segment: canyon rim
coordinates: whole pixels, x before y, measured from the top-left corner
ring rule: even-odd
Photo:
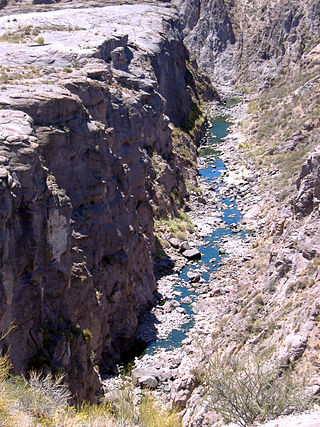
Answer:
[[[207,218],[222,207],[214,192],[236,201],[243,218],[233,229],[246,235],[244,241],[231,237],[221,242],[221,267],[203,283],[203,271],[188,279],[198,285],[197,298],[191,303],[196,320],[167,376],[156,372],[147,386],[181,413],[183,426],[216,425],[223,422],[204,397],[208,391],[203,375],[207,362],[218,354],[222,357],[256,355],[277,366],[279,377],[289,371],[307,379],[306,393],[310,399],[319,392],[319,231],[319,54],[320,5],[318,1],[236,0],[113,1],[53,2],[0,0],[0,215],[0,303],[1,348],[12,364],[12,375],[27,375],[32,370],[64,375],[75,402],[96,402],[104,396],[104,375],[117,372],[117,365],[136,344],[138,323],[151,308],[173,310],[183,316],[183,308],[174,305],[175,294],[160,303],[165,276],[177,274],[197,253],[206,235],[224,225]],[[226,168],[211,186],[198,176],[197,153],[207,143],[211,117],[230,116],[229,134],[219,145]]]

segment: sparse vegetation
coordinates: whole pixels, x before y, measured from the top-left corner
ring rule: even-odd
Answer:
[[[43,426],[58,427],[62,426],[107,427],[125,426],[132,427],[136,426],[151,427],[177,427],[181,425],[180,417],[173,411],[166,411],[157,406],[152,397],[146,392],[138,403],[134,403],[134,396],[131,389],[128,385],[97,405],[91,405],[85,404],[77,408],[69,404],[71,395],[61,376],[56,378],[49,374],[45,376],[39,373],[31,372],[28,380],[22,377],[14,377],[10,375],[11,366],[6,356],[1,356],[0,361],[0,424],[4,426],[17,427],[22,426]]]
[[[184,121],[181,126],[181,129],[185,132],[192,135],[193,136],[194,129],[195,129],[199,128],[204,121],[203,113],[200,107],[198,102],[192,100],[190,105],[190,109],[187,117]]]
[[[72,26],[59,25],[51,24],[53,25],[38,26],[28,25],[24,27],[19,26],[16,30],[7,32],[0,37],[0,42],[15,43],[25,43],[34,42],[36,37],[42,32],[47,31],[69,31],[67,32],[73,31],[82,30],[83,28],[77,26],[71,27]],[[43,37],[39,37],[36,41],[36,43],[41,44],[45,43]],[[38,39],[43,40],[43,43],[39,42]]]
[[[176,237],[181,240],[187,240],[187,233],[194,233],[194,226],[188,215],[181,210],[178,215],[172,219],[158,220],[155,221],[155,230],[156,234],[159,232],[164,233],[162,232],[167,232],[171,233],[172,237]]]
[[[36,41],[37,44],[42,45],[44,44],[44,39],[41,35],[41,37],[38,37]]]
[[[212,409],[222,415],[225,422],[234,422],[243,427],[271,419],[284,414],[307,409],[312,405],[313,399],[308,396],[305,390],[306,381],[300,378],[292,371],[288,370],[284,371],[270,365],[268,360],[252,357],[245,360],[239,357],[224,354],[220,352],[213,355],[208,362],[208,366],[202,377],[205,382],[207,388],[206,401]]]
[[[248,139],[245,143],[241,143],[240,147],[252,161],[262,167],[276,171],[272,178],[268,179],[267,186],[278,196],[278,201],[282,202],[289,198],[292,193],[292,189],[302,165],[307,155],[317,143],[317,139],[312,138],[312,133],[305,137],[305,128],[315,126],[311,123],[319,118],[319,105],[320,99],[318,71],[319,67],[315,67],[312,72],[300,71],[293,73],[289,81],[285,75],[279,76],[272,86],[264,91],[261,95],[248,103],[248,111],[252,116],[252,123],[248,130]]]
[[[237,85],[234,87],[242,93],[245,94],[249,94],[251,91],[251,89],[245,85]]]
[[[154,255],[156,261],[161,261],[161,260],[165,254],[164,250],[158,238],[157,237],[155,243],[156,247],[156,251]]]
[[[192,182],[187,181],[186,184],[187,191],[190,193],[193,193],[202,194],[202,190],[201,187],[199,187],[191,183]]]
[[[89,343],[93,337],[92,332],[88,329],[83,329],[82,332],[82,336],[85,343]]]
[[[184,163],[186,167],[195,167],[196,161],[196,154],[194,150],[193,143],[188,134],[183,129],[178,127],[174,127],[171,133],[173,149],[173,151],[177,157],[181,159]]]
[[[13,67],[8,67],[0,66],[0,83],[7,85],[8,84],[13,84],[17,81],[32,79],[37,77],[42,74],[41,73],[40,69],[36,68],[37,67],[32,66],[29,68],[22,69],[18,71],[18,70]]]

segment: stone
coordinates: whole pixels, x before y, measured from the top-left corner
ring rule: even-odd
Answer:
[[[111,54],[112,66],[116,68],[120,68],[125,66],[127,62],[126,54],[125,49],[124,47],[120,46],[111,51]]]
[[[8,172],[6,168],[4,167],[0,167],[0,178],[7,178],[8,176]]]
[[[195,376],[191,374],[187,374],[181,377],[174,382],[171,392],[170,397],[177,408],[181,409],[185,408],[187,400],[189,399],[193,391],[198,384],[197,380]]]
[[[169,242],[173,248],[174,247],[175,249],[179,249],[180,245],[180,241],[176,238],[171,238],[170,237]]]
[[[186,241],[184,241],[180,243],[180,247],[179,250],[182,254],[185,250],[186,251],[190,249],[190,246],[188,242]]]
[[[202,196],[198,196],[197,199],[198,202],[205,205],[207,204],[207,202],[206,198]]]
[[[187,276],[191,283],[195,283],[200,281],[201,275],[197,272],[192,271],[188,271],[187,274]]]
[[[158,385],[158,381],[154,376],[149,375],[139,378],[139,385],[143,388],[155,389]]]
[[[8,3],[8,0],[0,0],[0,10],[6,7]]]
[[[174,310],[176,304],[175,304],[176,302],[172,300],[168,301],[162,306],[163,311],[167,313],[169,313]]]
[[[158,370],[157,375],[157,376],[161,382],[165,382],[170,380],[172,379],[174,375],[173,371],[168,368],[162,368]]]
[[[139,381],[142,378],[150,376],[157,377],[156,370],[154,370],[145,368],[141,368],[137,367],[132,370],[132,377],[137,380]]]
[[[300,358],[304,352],[306,348],[308,340],[308,336],[304,335],[296,334],[292,334],[287,336],[282,346],[279,351],[278,359],[283,365],[287,365],[288,363],[292,363]]]
[[[182,253],[183,256],[190,260],[197,259],[201,258],[201,254],[199,250],[195,248],[191,249],[190,249],[183,252]]]

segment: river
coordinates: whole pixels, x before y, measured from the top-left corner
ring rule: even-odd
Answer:
[[[220,201],[222,208],[220,212],[222,222],[221,227],[216,229],[210,234],[203,238],[203,243],[199,248],[201,255],[201,260],[192,263],[188,263],[181,271],[174,287],[174,293],[176,296],[176,300],[188,316],[188,320],[178,328],[172,330],[168,337],[161,339],[155,339],[148,344],[145,350],[145,354],[153,355],[158,349],[172,349],[180,347],[182,342],[186,337],[188,332],[194,325],[194,314],[190,302],[196,300],[200,292],[197,286],[186,286],[189,282],[187,275],[188,271],[202,271],[201,277],[207,282],[214,273],[219,269],[221,260],[225,255],[221,253],[220,247],[222,240],[231,234],[240,234],[242,238],[245,233],[238,231],[235,227],[242,218],[240,211],[238,210],[235,198],[225,198],[220,195],[220,189],[223,183],[215,183],[226,169],[226,167],[220,156],[219,147],[223,140],[229,133],[229,127],[231,124],[225,116],[212,118],[211,126],[208,130],[206,142],[204,146],[200,147],[199,156],[204,157],[205,163],[205,167],[199,169],[200,180],[209,183],[215,184],[215,192]],[[188,303],[183,301],[187,299]]]

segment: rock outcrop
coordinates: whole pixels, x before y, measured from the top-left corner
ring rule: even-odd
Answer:
[[[309,215],[315,210],[319,208],[320,194],[320,147],[318,146],[316,151],[312,153],[303,165],[301,171],[300,175],[297,181],[297,187],[298,193],[294,201],[295,213],[301,216]]]
[[[256,0],[252,1],[236,0],[227,1],[221,0],[211,0],[207,2],[188,0],[173,0],[179,10],[185,29],[185,43],[214,82],[222,87],[226,84],[255,81],[268,86],[273,78],[284,72],[297,66],[304,52],[308,51],[317,40],[320,22],[320,12],[319,3],[315,0],[310,0],[303,2],[292,0],[284,2],[273,0]]]
[[[76,400],[95,400],[100,388],[99,373],[112,370],[117,360],[131,348],[140,314],[158,299],[151,258],[155,248],[152,218],[175,214],[180,200],[186,196],[185,178],[194,175],[195,148],[191,138],[178,127],[188,128],[198,120],[197,87],[208,88],[207,79],[200,76],[194,59],[189,59],[183,43],[182,29],[188,49],[222,91],[230,92],[230,84],[238,83],[238,92],[248,93],[247,83],[266,91],[250,103],[252,125],[246,127],[246,135],[235,153],[235,141],[227,142],[226,153],[235,177],[226,179],[225,197],[237,197],[245,214],[246,227],[257,236],[244,251],[235,251],[203,288],[209,293],[200,297],[196,310],[200,321],[193,332],[202,343],[200,355],[191,349],[186,372],[183,363],[170,397],[180,409],[185,408],[184,425],[212,425],[216,416],[208,411],[206,422],[201,398],[205,387],[190,373],[210,357],[215,348],[223,348],[227,354],[263,354],[283,369],[294,362],[299,374],[307,364],[312,375],[318,376],[319,326],[319,178],[319,43],[320,10],[318,1],[234,0],[175,0],[182,22],[170,8],[140,4],[103,8],[67,9],[64,0],[62,11],[1,17],[0,166],[0,224],[1,296],[0,329],[4,333],[14,327],[1,342],[2,350],[8,351],[16,373],[24,373],[33,368],[65,372]],[[137,379],[143,387],[157,388],[160,382],[169,380],[182,359],[171,366],[168,372],[159,367],[153,372],[145,371]],[[169,243],[189,259],[199,257],[198,250],[171,238]],[[159,311],[158,318],[169,320],[175,303],[168,301]],[[202,284],[200,271],[188,276],[190,282]],[[178,328],[185,313],[180,311],[173,324]],[[202,228],[204,236],[217,221],[213,221]],[[229,251],[227,246],[220,249],[220,255]]]
[[[1,33],[8,38],[18,33],[26,44],[2,43],[0,56],[2,65],[0,103],[1,220],[0,245],[1,309],[0,328],[4,333],[14,324],[14,329],[1,341],[2,350],[8,350],[15,372],[25,374],[28,369],[51,369],[67,373],[67,380],[77,400],[95,400],[100,387],[99,372],[109,372],[121,355],[131,348],[140,313],[156,301],[156,286],[153,274],[152,253],[154,249],[153,230],[153,214],[163,215],[175,211],[177,203],[186,193],[183,175],[172,147],[170,122],[178,126],[187,116],[191,103],[192,88],[187,88],[186,54],[177,17],[169,9],[153,6],[136,5],[86,9],[74,9],[37,14],[16,15],[14,19],[0,18]],[[35,40],[39,33],[43,40]],[[32,30],[37,27],[36,36]]]

